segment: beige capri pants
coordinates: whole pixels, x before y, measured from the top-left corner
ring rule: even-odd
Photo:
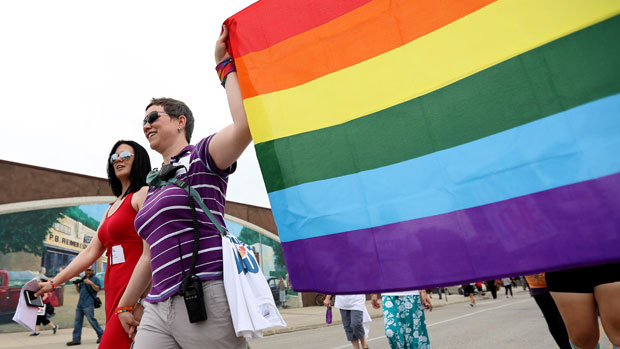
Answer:
[[[182,348],[186,349],[199,348],[245,349],[250,347],[244,337],[236,337],[225,292],[223,280],[207,280],[202,283],[207,311],[207,320],[195,324],[190,323],[183,297],[176,295],[158,303],[145,303],[145,310],[134,341],[132,348],[136,349],[173,348]]]

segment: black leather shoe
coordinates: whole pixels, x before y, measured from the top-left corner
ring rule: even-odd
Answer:
[[[82,342],[71,341],[69,342],[67,342],[66,345],[69,346],[80,345],[81,343]]]
[[[101,337],[99,337],[96,342],[98,345],[100,343],[101,339]]]

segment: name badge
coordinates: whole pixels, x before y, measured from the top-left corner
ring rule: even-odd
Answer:
[[[125,262],[124,252],[123,249],[122,245],[117,245],[112,247],[112,265],[123,263]]]

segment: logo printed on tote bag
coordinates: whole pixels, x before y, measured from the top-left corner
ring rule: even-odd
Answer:
[[[258,263],[253,252],[245,245],[238,240],[230,236],[228,237],[237,249],[237,253],[232,254],[235,256],[237,267],[238,274],[242,272],[246,274],[249,272],[254,274],[258,273],[259,269]]]

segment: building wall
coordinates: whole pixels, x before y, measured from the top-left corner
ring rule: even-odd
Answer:
[[[38,200],[90,196],[108,196],[113,195],[109,187],[107,179],[73,173],[40,167],[0,160],[0,204],[23,202]]]
[[[40,200],[97,196],[108,196],[112,195],[106,178],[101,178],[7,161],[0,159],[0,205]],[[270,209],[251,205],[227,201],[225,209],[226,214],[236,217],[265,229],[277,235],[277,228]],[[315,293],[303,293],[303,305],[313,305]],[[31,257],[10,257],[14,258],[32,258],[29,265],[38,264],[36,270],[41,263],[40,257],[36,259]]]
[[[14,252],[6,254],[0,253],[0,265],[2,269],[11,270],[24,270],[39,271],[41,264],[41,256],[37,256],[33,254],[25,252]]]

